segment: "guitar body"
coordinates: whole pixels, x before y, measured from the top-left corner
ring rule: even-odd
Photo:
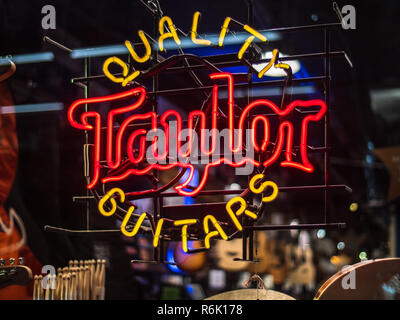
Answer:
[[[256,263],[251,263],[248,267],[248,272],[255,273],[264,274],[266,273],[272,275],[273,277],[274,284],[279,284],[283,283],[286,278],[287,273],[287,269],[285,264],[284,253],[284,244],[273,239],[269,239],[264,231],[255,233],[255,238],[257,250],[255,257],[259,261]]]
[[[232,272],[241,271],[247,269],[250,263],[247,261],[234,261],[235,258],[242,258],[242,239],[234,239],[230,241],[226,241],[220,240],[216,242],[215,249],[215,254],[217,261],[217,266],[221,269]]]
[[[190,254],[184,252],[182,248],[182,242],[178,242],[174,249],[174,258],[175,262],[179,268],[183,271],[190,273],[195,272],[201,270],[204,266],[206,262],[206,252],[202,252]],[[189,243],[189,249],[197,249],[202,247],[202,243],[199,241],[194,241]]]
[[[315,286],[316,276],[316,269],[313,262],[313,252],[311,248],[307,247],[303,248],[299,246],[288,245],[286,248],[286,258],[288,263],[289,271],[287,279],[284,285],[288,288],[295,287],[305,287],[312,288]]]
[[[26,264],[34,268],[35,273],[40,273],[41,267],[37,260],[26,243],[26,239],[18,230],[24,228],[22,220],[20,220],[22,225],[19,224],[15,217],[17,213],[9,214],[3,205],[6,200],[13,185],[18,163],[18,143],[15,114],[11,112],[9,113],[0,113],[0,210],[0,258],[8,259],[13,258],[17,260],[19,257],[23,257]],[[16,300],[31,299],[32,297],[33,283],[26,283],[30,286],[12,285],[8,285],[6,288],[0,289],[0,299]],[[0,82],[0,107],[5,106],[13,106],[14,104],[11,93],[5,82]]]

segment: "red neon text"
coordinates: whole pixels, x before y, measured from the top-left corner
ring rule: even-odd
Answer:
[[[187,149],[183,152],[181,134],[183,123],[182,116],[176,110],[169,110],[160,116],[153,112],[134,114],[144,103],[146,96],[146,91],[142,86],[121,93],[107,96],[77,100],[70,107],[68,111],[68,120],[73,127],[82,130],[94,131],[93,174],[87,188],[93,188],[100,182],[105,183],[122,180],[131,175],[144,175],[153,170],[169,170],[175,167],[190,168],[188,179],[174,188],[182,196],[195,196],[201,191],[206,183],[210,168],[223,164],[227,164],[233,167],[240,167],[250,162],[255,166],[269,167],[279,159],[284,152],[284,160],[279,163],[283,167],[292,167],[310,173],[314,170],[313,165],[309,162],[307,154],[307,137],[309,122],[317,122],[323,117],[326,111],[326,104],[323,100],[295,101],[291,102],[286,108],[281,109],[271,101],[266,99],[255,100],[246,106],[241,112],[239,117],[235,117],[234,94],[234,83],[232,74],[228,73],[210,74],[210,78],[219,82],[223,80],[228,82],[228,113],[229,145],[230,151],[234,154],[242,153],[243,147],[243,132],[247,129],[251,129],[251,144],[255,151],[263,155],[258,162],[253,158],[245,157],[236,162],[222,156],[216,160],[206,164],[198,186],[192,190],[186,189],[194,174],[195,168],[192,163],[175,159],[165,164],[154,163],[143,165],[146,161],[146,134],[150,131],[164,130],[166,138],[166,143],[161,153],[159,153],[156,138],[152,141],[151,146],[155,157],[160,160],[168,160],[169,153],[170,129],[168,121],[172,119],[176,120],[178,137],[176,139],[178,154],[182,157],[188,157],[192,154],[193,141],[191,133],[187,139]],[[219,86],[215,84],[212,91],[211,132],[211,145],[206,151],[206,144],[204,132],[207,127],[207,118],[205,112],[198,110],[191,111],[188,116],[187,126],[189,133],[194,131],[196,119],[200,118],[198,130],[201,134],[199,145],[202,155],[210,156],[215,153],[217,125],[218,119],[218,94]],[[301,153],[296,162],[293,158],[294,125],[290,120],[282,120],[296,109],[305,109],[318,106],[319,110],[314,113],[310,113],[302,119],[299,149]],[[128,98],[136,98],[135,102],[127,106],[110,110],[105,120],[101,116],[96,110],[80,113],[80,121],[76,120],[77,109],[86,104],[90,105],[98,103],[117,101]],[[250,113],[255,113],[256,108],[259,113],[271,112],[281,119],[279,126],[276,140],[272,151],[267,151],[271,136],[270,131],[270,122],[267,116],[263,114],[252,116],[250,128],[246,128]],[[102,122],[106,122],[106,157],[107,167],[116,173],[100,178],[101,167],[100,158],[103,146],[101,130]],[[144,121],[149,122],[151,126],[150,130],[141,128],[128,133],[128,129],[131,124]],[[122,154],[125,151],[130,163],[136,165],[142,164],[141,168],[122,169]],[[263,138],[261,143],[257,141],[256,128],[259,123],[263,124]],[[115,131],[114,128],[117,116],[125,114],[125,119]],[[139,145],[139,152],[135,155],[133,146],[136,141]],[[123,151],[122,143],[124,137],[128,137],[127,144]],[[142,194],[153,190],[136,192]],[[235,135],[235,130],[240,135]]]

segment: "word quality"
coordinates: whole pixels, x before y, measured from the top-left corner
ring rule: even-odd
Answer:
[[[128,64],[115,56],[107,59],[103,65],[103,72],[108,78],[114,82],[119,83],[124,87],[140,75],[142,71],[135,70],[128,76],[129,69]],[[251,44],[256,38],[262,42],[266,42],[267,38],[262,34],[246,24],[243,24],[235,20],[230,17],[226,17],[220,31],[218,42],[218,47],[223,47],[225,38],[229,25],[233,22],[243,28],[249,35],[238,52],[238,58],[242,59],[244,54]],[[166,39],[171,38],[179,46],[181,42],[171,18],[167,16],[163,16],[159,22],[159,30],[158,47],[161,52],[165,51],[164,42]],[[136,52],[130,41],[125,41],[125,44],[132,58],[138,63],[144,63],[148,61],[152,53],[152,49],[144,31],[139,29],[138,34],[143,43],[145,50],[144,56],[140,57]],[[190,36],[191,40],[194,44],[208,46],[213,45],[210,40],[202,39],[197,39],[197,32],[200,16],[200,12],[195,12],[193,16],[192,25],[190,32]],[[272,58],[268,64],[263,69],[259,71],[258,76],[260,78],[275,64],[275,68],[290,69],[289,65],[285,63],[276,63],[280,52],[275,48],[272,53]],[[117,77],[108,70],[111,64],[119,65],[122,69],[123,77]]]
[[[238,196],[231,199],[226,205],[226,211],[238,231],[242,231],[243,227],[238,218],[243,214],[255,220],[258,218],[257,214],[247,209],[247,203],[242,197]],[[117,196],[121,203],[125,203],[125,194],[120,188],[113,188],[99,201],[98,208],[101,214],[108,217],[113,215],[117,209],[117,204],[116,200],[113,196]],[[202,224],[205,235],[205,248],[210,249],[210,239],[219,236],[226,242],[229,238],[217,220],[213,215],[209,214],[203,218]],[[278,187],[274,182],[270,181],[260,182],[264,178],[263,174],[257,174],[250,179],[249,188],[254,194],[263,194],[267,188],[272,188],[272,193],[268,196],[262,197],[262,202],[271,202],[278,196]],[[139,216],[134,227],[131,231],[127,231],[127,225],[135,209],[134,204],[129,208],[121,224],[121,231],[125,236],[132,237],[137,234],[146,216],[152,223],[152,215],[145,212]],[[189,226],[199,223],[198,219],[186,219],[171,221],[167,221],[177,227],[181,227],[182,245],[184,252],[188,252],[188,230]],[[160,218],[155,227],[153,242],[153,247],[158,247],[159,240],[164,223],[167,222],[164,218]],[[231,208],[236,204],[240,204],[239,208],[235,211]],[[210,221],[215,230],[210,231]],[[261,184],[257,187],[255,186]]]
[[[221,136],[218,135],[217,120],[219,104],[218,97],[219,86],[215,84],[212,90],[211,125],[206,126],[207,118],[202,110],[193,110],[188,114],[187,129],[182,130],[183,121],[181,114],[174,110],[168,110],[160,116],[153,112],[131,114],[142,107],[146,97],[146,91],[142,86],[117,94],[78,100],[71,105],[68,111],[68,120],[75,129],[94,131],[94,152],[93,173],[87,189],[94,188],[99,181],[106,183],[124,180],[131,175],[146,175],[152,170],[170,170],[176,166],[189,171],[187,179],[174,188],[181,196],[196,196],[206,184],[210,168],[225,164],[237,168],[250,163],[257,167],[268,167],[277,161],[283,152],[285,159],[279,163],[283,167],[292,167],[311,174],[314,169],[307,156],[307,135],[309,123],[321,120],[326,111],[326,104],[323,100],[294,101],[282,109],[270,100],[264,99],[255,100],[242,109],[234,106],[234,80],[231,73],[211,73],[210,78],[214,80],[224,80],[228,82],[228,121],[229,139],[228,151],[235,157],[221,156],[216,146],[220,146]],[[107,115],[106,140],[106,148],[104,153],[101,130],[103,121],[101,114],[96,111],[81,110],[80,121],[75,118],[79,107],[104,102],[112,102],[131,97],[137,97],[136,101],[130,105],[111,109]],[[300,154],[296,162],[293,156],[294,124],[287,118],[295,109],[307,114],[301,121]],[[206,164],[197,187],[193,189],[186,189],[195,173],[195,167],[191,160],[199,149],[202,157],[213,156],[212,161]],[[270,141],[271,134],[269,117],[277,116],[280,120],[275,142]],[[151,130],[141,128],[128,132],[134,123],[143,120],[150,121]],[[105,153],[106,155],[108,174],[100,179],[100,170],[103,166],[99,158]],[[243,156],[245,142],[247,147],[258,152],[257,157]],[[177,131],[173,139],[168,119],[174,118]],[[195,123],[199,120],[200,126],[200,141],[194,138]],[[243,134],[246,129],[251,131],[251,141],[243,141]],[[146,137],[149,132],[153,133],[151,144],[146,150]],[[257,141],[257,130],[263,127],[263,138],[261,142]],[[206,127],[211,128],[211,146],[206,135]],[[174,153],[180,157],[173,156],[170,148],[170,140],[174,140]],[[126,116],[118,128],[116,116]],[[155,190],[152,189],[130,193],[142,195]],[[122,150],[126,152],[128,160],[122,161]],[[310,107],[319,107],[319,111],[309,112]],[[249,117],[255,109],[259,111],[258,115]],[[122,141],[127,141],[127,145],[122,148]],[[235,114],[235,110],[242,111],[239,115]],[[139,144],[139,151],[133,146]],[[159,140],[160,135],[166,138]],[[248,127],[248,119],[252,120]]]

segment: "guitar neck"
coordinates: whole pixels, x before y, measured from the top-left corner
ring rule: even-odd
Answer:
[[[10,262],[8,266],[5,265],[5,260],[0,258],[0,288],[4,288],[13,285],[19,285],[24,286],[29,284],[32,279],[32,270],[28,267],[22,264],[18,265],[14,265],[15,259],[10,259]],[[20,257],[19,261],[21,262],[23,261]]]

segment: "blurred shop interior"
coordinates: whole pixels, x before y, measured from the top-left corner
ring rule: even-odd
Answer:
[[[81,261],[105,260],[102,299],[202,299],[227,291],[245,288],[256,288],[257,283],[247,281],[256,273],[267,288],[281,292],[297,299],[312,300],[325,281],[346,266],[373,259],[400,257],[400,85],[400,40],[394,31],[399,29],[400,3],[394,0],[376,1],[336,1],[339,7],[352,4],[356,9],[356,30],[333,29],[331,39],[331,51],[345,51],[346,56],[331,57],[329,152],[330,165],[329,184],[349,186],[331,190],[328,205],[330,221],[347,223],[344,229],[274,230],[257,232],[254,238],[255,262],[232,261],[242,255],[242,239],[229,241],[213,240],[209,251],[186,255],[179,240],[168,242],[165,247],[165,259],[171,264],[131,263],[132,260],[151,260],[153,254],[152,237],[141,234],[129,238],[120,233],[78,234],[45,231],[45,225],[71,230],[97,229],[104,230],[121,228],[121,220],[100,215],[93,201],[76,201],[76,197],[87,196],[83,153],[84,135],[68,123],[67,108],[89,90],[89,96],[96,97],[121,92],[121,86],[105,78],[90,82],[89,89],[71,82],[73,78],[102,74],[104,60],[113,55],[126,59],[117,49],[126,41],[139,42],[138,29],[153,35],[153,17],[140,1],[70,1],[50,1],[0,0],[0,74],[5,74],[10,66],[4,61],[11,59],[16,65],[15,74],[0,83],[0,255],[5,260],[23,258],[23,264],[31,268],[34,275],[42,274],[42,266],[49,265],[60,268],[83,265]],[[325,0],[253,0],[252,26],[257,30],[264,30],[340,22],[331,1]],[[205,38],[218,35],[225,17],[249,23],[248,0],[207,0],[201,1],[159,0],[163,13],[172,18],[175,25],[186,33],[190,30],[194,11],[202,12],[199,31]],[[278,198],[267,205],[259,224],[286,225],[319,223],[324,221],[324,191],[280,192]],[[260,45],[262,58],[271,57],[272,48],[278,48],[282,56],[324,52],[323,31],[311,29],[298,32],[269,31],[268,43]],[[275,165],[267,173],[268,178],[281,186],[318,185],[324,182],[324,155],[316,153],[309,156],[316,170],[312,175]],[[222,165],[211,169],[205,190],[230,190],[248,188],[248,177],[236,175],[231,167]],[[158,95],[159,114],[172,108],[187,117],[190,110],[199,108],[203,100],[202,95]],[[323,58],[290,60],[294,79],[322,76],[325,71]],[[324,87],[319,83],[307,82],[290,87],[290,100],[324,99]],[[183,53],[204,57],[237,52],[242,43],[233,41],[222,48],[182,45]],[[228,201],[233,195],[211,195],[165,198],[165,205],[187,205]],[[164,72],[159,75],[158,84],[160,91],[195,86],[187,75]],[[32,299],[33,283],[26,286],[16,286],[0,289],[0,299]],[[251,99],[265,98],[280,103],[282,96],[282,86],[251,89]],[[127,192],[151,188],[151,181],[142,177],[132,177],[118,185]],[[56,29],[42,29],[42,7],[51,4],[56,10]],[[133,201],[140,212],[154,212],[154,202],[150,197]],[[315,146],[324,144],[324,129],[312,128],[309,139]],[[249,92],[244,89],[235,93],[235,104],[246,106]],[[167,184],[178,171],[160,171],[160,185]],[[247,73],[247,66],[237,65],[221,69],[231,73]],[[73,51],[65,51],[45,40],[45,36]],[[89,67],[85,68],[87,49],[94,50]],[[209,86],[208,73],[198,71],[197,76]],[[280,73],[267,75],[264,80],[280,80]],[[164,55],[168,57],[180,52],[172,46]],[[153,79],[147,78],[141,84],[151,90]],[[189,248],[201,246],[201,241],[189,241]],[[192,182],[197,184],[202,172],[199,168]],[[261,80],[253,76],[254,83]]]

